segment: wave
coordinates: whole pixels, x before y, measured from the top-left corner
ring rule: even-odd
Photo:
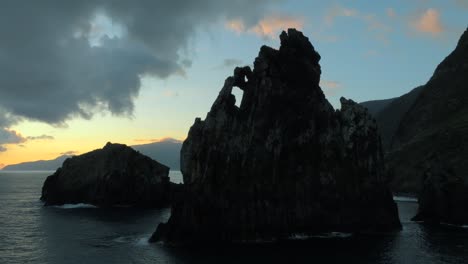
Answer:
[[[65,209],[93,209],[98,207],[90,204],[79,203],[77,204],[68,204],[52,206],[52,207],[56,208]]]
[[[458,228],[467,229],[468,229],[468,225],[460,225],[448,223],[442,222],[440,224],[442,225],[454,227]]]
[[[418,199],[414,197],[397,196],[393,196],[394,201],[403,202],[418,202]]]
[[[138,246],[146,246],[150,245],[149,240],[152,234],[146,234],[142,235],[130,235],[114,237],[112,240],[112,242],[122,244],[132,244]]]
[[[348,238],[352,236],[353,235],[352,233],[334,232],[328,232],[330,233],[325,233],[317,235],[312,235],[298,234],[294,234],[288,238],[291,240],[306,240],[312,238]]]
[[[152,235],[147,236],[138,238],[135,244],[138,246],[146,246],[150,245],[149,240],[151,236]]]

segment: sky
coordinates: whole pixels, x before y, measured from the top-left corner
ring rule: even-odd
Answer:
[[[203,0],[191,1],[173,0],[169,1],[159,0],[115,1],[110,0],[70,1],[49,0],[37,1],[20,1],[6,0],[0,2],[0,133],[0,167],[25,161],[52,159],[64,154],[80,154],[104,146],[107,141],[134,145],[160,141],[166,138],[184,139],[196,117],[205,117],[224,82],[236,66],[252,65],[262,44],[278,48],[280,31],[293,27],[301,30],[309,39],[321,56],[322,75],[321,86],[330,102],[338,109],[341,95],[359,102],[399,96],[428,81],[437,65],[454,49],[459,38],[468,25],[468,0],[396,0],[382,1],[360,0],[324,1],[302,0]]]

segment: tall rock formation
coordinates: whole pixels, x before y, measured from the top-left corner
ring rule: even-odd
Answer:
[[[81,155],[66,159],[61,167],[52,175],[47,178],[43,186],[41,199],[47,205],[58,205],[72,203],[86,203],[105,207],[116,206],[160,207],[168,205],[173,187],[168,178],[169,168],[139,153],[126,145],[107,143],[103,149],[98,149]]]
[[[320,57],[307,38],[299,31],[290,29],[280,35],[281,47],[277,50],[263,45],[255,61],[253,72],[249,67],[235,68],[233,77],[228,77],[205,120],[196,119],[181,150],[181,168],[186,186],[185,190],[173,205],[171,216],[167,224],[160,224],[150,241],[164,241],[170,244],[189,244],[199,242],[236,242],[263,239],[283,239],[295,234],[310,234],[329,231],[371,231],[394,230],[400,228],[397,209],[386,183],[381,144],[375,121],[371,118],[366,109],[350,100],[341,99],[342,109],[337,112],[328,102],[319,86],[321,70],[319,63]],[[240,107],[235,106],[236,99],[232,93],[233,87],[238,87],[244,92]]]

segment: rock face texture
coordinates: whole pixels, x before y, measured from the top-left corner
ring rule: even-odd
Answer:
[[[391,177],[391,187],[394,192],[416,194],[422,189],[421,176],[425,170],[427,160],[436,153],[445,164],[454,170],[455,174],[465,178],[468,171],[468,123],[468,31],[464,31],[454,51],[439,64],[430,80],[424,85],[418,87],[406,94],[394,99],[379,111],[373,114],[377,121],[380,130],[385,151],[386,161]],[[369,105],[366,101],[363,105]]]
[[[41,199],[47,205],[58,205],[70,203],[86,203],[104,207],[113,206],[129,206],[156,207],[167,206],[170,199],[172,186],[168,176],[169,168],[139,153],[126,145],[107,143],[103,149],[98,149],[82,155],[66,159],[61,167],[52,175],[47,178],[43,186]]]
[[[395,169],[395,180],[405,182],[417,175],[418,183],[428,157],[436,153],[447,166],[453,169],[455,174],[464,177],[468,177],[468,43],[468,31],[464,31],[454,51],[439,64],[430,80],[424,86],[398,125],[393,136],[391,150],[387,156],[388,165]]]
[[[424,87],[425,86],[420,86],[415,88],[409,92],[397,98],[387,99],[391,100],[387,105],[378,111],[372,113],[372,109],[368,107],[366,101],[364,104],[375,118],[377,122],[382,139],[382,143],[385,151],[390,151],[391,149],[393,139],[397,129],[402,119],[408,111],[415,101]]]
[[[437,224],[442,222],[461,225],[468,224],[468,207],[466,206],[468,202],[468,185],[465,179],[456,175],[453,169],[448,166],[445,162],[440,159],[439,155],[433,154],[426,162],[422,180],[422,189],[419,195],[419,208],[416,216],[411,220],[418,221],[424,221],[430,223]]]
[[[291,29],[281,34],[281,46],[278,51],[264,45],[255,60],[253,72],[249,67],[235,68],[233,77],[228,77],[205,120],[196,119],[181,150],[181,167],[186,188],[173,205],[169,223],[159,225],[150,241],[163,241],[169,244],[188,244],[200,242],[232,242],[285,239],[294,234],[310,234],[329,231],[372,231],[393,230],[401,228],[397,210],[383,174],[383,156],[376,124],[365,108],[349,100],[341,98],[342,110],[337,112],[328,102],[319,86],[321,70],[319,63],[320,57],[306,37],[299,31]],[[236,98],[231,94],[233,87],[238,87],[244,92],[240,107],[235,106]]]

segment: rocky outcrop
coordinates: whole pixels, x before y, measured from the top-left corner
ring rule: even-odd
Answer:
[[[43,186],[41,199],[47,205],[58,205],[70,203],[86,203],[104,207],[115,206],[159,207],[168,205],[173,187],[168,178],[169,168],[145,156],[125,145],[107,143],[103,149],[95,150],[85,154],[66,159],[61,167],[52,175],[47,178]]]
[[[280,35],[281,46],[278,50],[265,46],[261,48],[252,71],[249,67],[235,68],[233,77],[228,77],[205,120],[196,119],[183,145],[181,153],[181,167],[186,188],[173,205],[170,219],[167,223],[159,225],[150,241],[163,241],[170,244],[189,244],[199,242],[234,242],[258,240],[284,239],[294,234],[310,234],[328,231],[379,231],[400,229],[397,209],[384,179],[382,150],[376,124],[364,108],[350,100],[341,99],[342,109],[337,112],[328,102],[319,86],[321,70],[319,63],[320,57],[306,37],[299,31],[290,29]],[[244,92],[240,107],[235,106],[236,99],[232,93],[233,87],[238,87]]]
[[[418,214],[411,220],[418,221],[422,221],[435,224],[442,223],[448,223],[461,225],[468,224],[468,210],[467,206],[468,200],[468,185],[464,179],[456,175],[453,169],[448,166],[446,162],[442,161],[438,154],[432,154],[426,162],[422,180],[422,189],[418,197],[419,205]]]

